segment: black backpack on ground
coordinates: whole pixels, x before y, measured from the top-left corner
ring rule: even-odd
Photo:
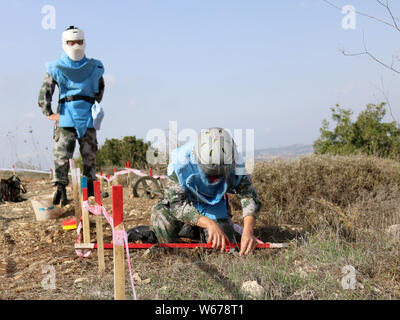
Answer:
[[[21,191],[24,195],[27,191],[27,187],[22,184],[20,178],[14,175],[7,179],[1,179],[0,184],[0,202],[6,201],[13,202],[19,202],[27,200],[21,197]]]
[[[128,240],[129,241],[134,242],[139,240],[143,242],[144,243],[158,243],[157,237],[156,236],[154,232],[150,226],[140,225],[131,229],[127,232]]]
[[[128,241],[134,242],[139,240],[144,243],[158,243],[158,240],[151,226],[140,225],[130,229],[127,233],[128,237]],[[184,238],[188,238],[193,240],[197,240],[205,243],[205,237],[200,227],[188,225],[189,224],[184,224],[179,233],[178,236]]]

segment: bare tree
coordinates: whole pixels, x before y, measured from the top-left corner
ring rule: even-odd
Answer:
[[[397,122],[397,120],[393,114],[392,110],[392,106],[390,100],[388,96],[388,90],[385,85],[384,82],[383,77],[381,77],[379,86],[375,84],[372,83],[372,86],[380,92],[384,99],[390,115],[392,119],[396,122]],[[382,101],[382,100],[377,98],[375,94],[374,95],[377,101],[377,103],[381,103]]]
[[[363,51],[355,53],[349,52],[344,49],[340,49],[342,53],[347,56],[355,56],[366,55],[376,62],[399,75],[400,73],[400,69],[396,68],[395,63],[400,61],[400,59],[398,55],[393,54],[391,62],[385,62],[381,59],[375,56],[367,47],[365,38],[365,34],[363,34]],[[390,27],[396,31],[400,33],[399,23],[400,19],[394,16],[388,0],[375,0],[379,5],[385,8],[386,12],[388,13],[387,20],[379,18],[370,14],[365,13],[358,11],[354,12],[357,14],[371,19]],[[332,2],[327,0],[322,0],[327,4],[341,11],[342,9],[337,5]]]
[[[363,16],[382,24],[387,26],[391,28],[396,32],[400,32],[400,19],[394,15],[390,5],[389,0],[375,0],[378,4],[384,8],[388,15],[382,19],[370,14],[358,11],[355,11],[356,14]],[[385,62],[372,53],[367,47],[365,35],[363,31],[363,51],[355,53],[349,52],[344,49],[340,49],[343,55],[348,56],[357,56],[366,55],[374,61],[397,74],[400,74],[400,69],[396,66],[396,62],[400,62],[400,57],[396,54],[392,54],[392,58],[390,62]],[[395,122],[397,121],[393,114],[392,110],[392,106],[388,97],[387,91],[385,87],[383,79],[381,77],[381,81],[380,86],[373,85],[381,94],[384,98],[389,111],[390,115]],[[341,11],[342,11],[342,8],[332,2],[327,0],[322,0],[327,4]]]

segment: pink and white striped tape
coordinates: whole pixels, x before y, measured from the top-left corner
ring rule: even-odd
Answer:
[[[137,300],[137,297],[133,279],[131,262],[130,259],[128,241],[127,233],[125,229],[121,230],[115,230],[113,226],[114,226],[112,216],[105,210],[104,206],[100,206],[96,204],[95,206],[90,206],[88,201],[82,201],[82,208],[90,212],[95,215],[104,215],[104,216],[111,227],[113,236],[113,243],[121,246],[125,245],[126,249],[126,254],[128,265],[130,277],[130,281],[133,295],[135,300]],[[86,258],[90,256],[91,251],[87,250],[84,254],[80,249],[74,249],[79,257]],[[82,228],[82,223],[80,222],[77,230],[78,236],[76,244],[81,244],[81,239],[80,232]]]
[[[143,177],[148,175],[137,169],[127,168],[124,170],[113,173],[115,174],[108,179],[105,175],[101,175],[97,174],[96,175],[98,178],[103,179],[109,182],[113,181],[118,175],[129,174],[127,173],[132,172],[137,175]],[[167,179],[168,177],[164,175],[153,175],[153,178],[158,179]]]

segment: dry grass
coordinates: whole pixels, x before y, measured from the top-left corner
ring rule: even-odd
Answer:
[[[292,224],[301,225],[308,230],[315,231],[330,227],[334,230],[352,236],[356,236],[360,230],[383,230],[387,227],[400,222],[400,211],[398,204],[400,197],[400,164],[394,161],[364,156],[310,156],[294,160],[279,160],[269,161],[257,164],[253,173],[253,180],[258,190],[260,199],[264,205],[262,211],[268,213],[261,217],[271,224]]]
[[[314,294],[299,298],[348,299],[398,299],[400,292],[400,237],[387,233],[388,227],[400,224],[400,163],[390,160],[364,156],[318,156],[314,155],[293,160],[278,159],[257,164],[253,173],[253,181],[257,188],[263,207],[257,223],[258,235],[264,235],[263,230],[287,224],[303,228],[304,232],[297,235],[295,242],[297,247],[292,251],[298,266],[318,271],[312,272],[314,279],[311,285],[304,285],[303,291]],[[347,264],[353,265],[357,271],[358,290],[345,293],[331,278],[331,274],[336,281],[340,278],[340,268]],[[239,218],[240,212],[235,216]]]
[[[310,156],[295,160],[276,160],[256,164],[253,176],[263,207],[254,232],[264,241],[289,243],[288,249],[272,249],[258,250],[249,256],[241,257],[211,251],[179,250],[164,250],[159,247],[144,257],[142,251],[131,251],[132,266],[142,279],[151,279],[148,283],[135,283],[139,299],[206,299],[247,299],[240,290],[242,283],[249,280],[258,282],[265,290],[264,299],[400,299],[400,239],[386,232],[388,227],[400,223],[400,163],[371,157]],[[75,299],[113,299],[112,260],[106,260],[107,270],[105,277],[98,279],[95,275],[97,266],[95,254],[92,260],[75,259],[74,264],[79,272],[78,277],[88,278],[76,284],[71,278],[68,286],[62,287],[50,297],[57,299],[68,297],[73,293]],[[127,197],[126,209],[128,214],[126,228],[131,227],[130,217],[141,224],[147,221],[137,220],[135,214],[130,215],[129,211],[140,212],[147,220],[148,212],[142,199],[131,199]],[[355,268],[357,285],[353,291],[342,288],[343,267],[350,265]],[[233,203],[235,223],[242,224],[241,214],[236,199]],[[15,299],[16,293],[0,289],[0,295],[5,299]],[[20,298],[31,298],[34,294],[27,289],[26,293],[19,293]],[[64,233],[70,237],[62,240],[73,243],[72,234]],[[131,298],[127,282],[127,295]],[[109,205],[110,198],[106,198],[105,203]],[[34,298],[39,299],[41,290]],[[61,273],[61,265],[56,271]]]

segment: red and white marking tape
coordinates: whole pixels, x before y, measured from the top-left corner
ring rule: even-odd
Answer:
[[[140,176],[144,177],[145,176],[149,176],[149,174],[144,173],[141,171],[137,169],[127,168],[124,169],[126,170],[118,171],[119,172],[114,171],[114,175],[110,177],[100,174],[96,174],[96,177],[106,180],[108,182],[110,182],[114,180],[118,175],[122,175],[127,174],[130,172],[132,172],[137,175]],[[153,178],[158,179],[167,179],[168,177],[164,175],[151,175]]]
[[[133,296],[136,301],[137,299],[133,278],[132,268],[130,259],[128,238],[125,229],[121,230],[115,230],[112,216],[107,212],[104,206],[100,206],[96,204],[95,206],[90,206],[88,200],[82,202],[82,209],[86,210],[95,215],[104,215],[107,221],[110,225],[112,229],[113,239],[113,243],[117,245],[124,246],[126,249],[126,254],[128,265]],[[78,237],[75,246],[75,251],[79,257],[86,258],[90,256],[91,250],[95,248],[90,246],[95,244],[81,244],[81,239],[80,232],[82,228],[82,222],[80,222],[77,231]],[[88,249],[84,254],[81,249]]]
[[[38,170],[30,169],[21,169],[13,167],[12,169],[2,168],[0,168],[0,171],[4,171],[17,172],[25,172],[42,173],[49,174],[51,173],[50,169],[49,171]]]

